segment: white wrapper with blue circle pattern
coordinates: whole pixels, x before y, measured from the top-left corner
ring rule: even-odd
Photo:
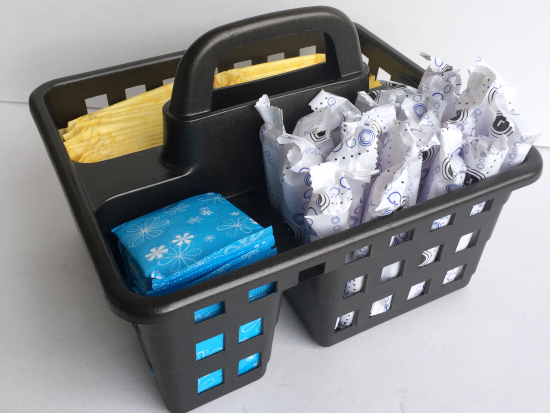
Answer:
[[[421,79],[418,89],[418,93],[431,96],[446,103],[445,107],[440,110],[441,114],[440,118],[443,123],[456,115],[455,105],[458,101],[458,97],[461,89],[461,84],[460,70],[456,70],[451,66],[436,57],[421,53],[421,55],[431,62]]]
[[[266,185],[270,203],[275,210],[280,214],[282,213],[282,202],[283,198],[281,181],[282,161],[285,157],[282,153],[283,147],[277,142],[277,138],[285,132],[283,121],[283,113],[281,109],[270,105],[269,99],[267,95],[263,95],[255,106],[265,123],[260,130],[260,139],[262,146],[263,161],[266,179]]]
[[[460,156],[462,145],[462,135],[459,129],[453,126],[441,129],[439,135],[441,144],[439,150],[435,156],[432,164],[426,178],[421,192],[419,195],[419,203],[455,190],[463,187],[466,169],[464,161]]]

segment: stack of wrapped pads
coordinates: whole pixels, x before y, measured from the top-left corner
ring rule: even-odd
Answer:
[[[461,72],[434,57],[422,55],[431,62],[421,79],[418,89],[394,82],[382,81],[383,89],[358,93],[355,105],[344,98],[322,91],[310,102],[312,113],[299,120],[292,134],[285,133],[282,110],[271,105],[266,94],[255,105],[265,123],[260,130],[268,192],[272,206],[279,212],[298,240],[305,243],[329,236],[373,219],[459,189],[519,165],[523,162],[531,146],[540,136],[510,103],[517,90],[509,85],[480,57],[469,67],[467,87],[461,92]],[[365,280],[361,277],[349,282],[345,290],[346,296],[362,290]],[[390,266],[383,271],[381,283],[397,277],[399,269]],[[348,254],[347,262],[368,255],[367,247]],[[372,309],[372,316],[386,311],[391,303],[382,301]],[[422,266],[434,261],[439,251],[425,251]],[[392,238],[391,246],[406,241],[410,234],[402,233]],[[433,223],[433,229],[448,225],[451,216],[439,219]],[[340,329],[353,321],[353,314],[340,317]],[[471,215],[482,212],[484,204],[474,206]],[[459,244],[467,245],[470,240],[464,239]]]
[[[207,193],[184,200],[120,225],[111,231],[117,236],[126,271],[126,284],[138,294],[150,296],[162,295],[182,288],[191,286],[277,254],[272,227],[264,228],[217,193]],[[250,291],[249,300],[253,301],[271,292],[261,288]],[[204,310],[205,314],[195,314],[199,319],[211,317],[213,312],[218,312],[222,309],[212,305]]]

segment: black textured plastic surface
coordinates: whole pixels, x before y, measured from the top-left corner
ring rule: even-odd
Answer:
[[[238,47],[209,58],[208,64],[219,58],[218,70],[226,70],[239,61],[265,62],[270,54],[284,52],[286,57],[298,56],[300,48],[316,45],[318,52],[327,52],[329,62],[272,78],[217,90],[198,103],[201,112],[205,101],[210,106],[205,113],[189,117],[168,115],[167,125],[177,130],[164,149],[160,147],[93,164],[72,163],[56,130],[86,112],[85,99],[106,93],[110,105],[125,99],[125,88],[144,84],[148,90],[162,85],[163,80],[173,77],[183,53],[177,53],[48,82],[34,91],[30,99],[31,110],[101,282],[110,308],[119,316],[133,323],[168,409],[183,413],[260,378],[266,371],[283,291],[316,341],[323,346],[333,344],[466,285],[472,275],[501,210],[511,191],[535,181],[543,171],[540,154],[533,148],[522,166],[452,193],[303,246],[296,246],[269,206],[266,195],[258,131],[262,122],[252,105],[264,93],[273,93],[272,104],[283,108],[288,129],[310,111],[307,104],[321,88],[354,100],[357,90],[367,90],[367,66],[340,78],[342,67],[338,49],[340,36],[351,34],[342,13],[322,7],[270,15],[260,43],[248,29],[262,26],[262,17],[228,26],[242,35]],[[111,228],[182,199],[209,191],[219,192],[260,224],[274,226],[279,255],[188,288],[160,297],[142,297],[129,290],[123,282],[121,260]],[[357,24],[361,52],[368,57],[372,74],[382,67],[395,80],[415,86],[424,70]],[[224,332],[225,350],[196,362],[195,344]],[[239,344],[237,338],[239,326],[261,317],[263,321],[263,334]],[[224,383],[198,395],[197,378],[223,368]],[[405,259],[402,276],[381,285],[376,281],[383,266]],[[224,301],[225,313],[195,325],[194,311]],[[344,284],[351,278],[367,274],[365,291],[343,300]],[[249,304],[248,290],[276,281],[277,292]],[[238,361],[259,351],[260,367],[238,377]],[[368,317],[373,300],[394,295],[390,311],[374,317]],[[444,245],[438,261],[418,269],[422,251],[437,245]],[[454,254],[460,236],[480,229],[476,246]],[[344,265],[347,252],[372,244],[370,257]],[[336,318],[350,311],[358,312],[353,326],[334,333]],[[390,236],[414,228],[414,240],[389,248]],[[465,264],[465,271],[460,279],[443,286],[442,280],[446,270]],[[428,291],[411,301],[405,300],[410,286],[429,279]],[[430,232],[431,221],[455,213],[452,225]],[[470,218],[469,212],[474,204],[491,200],[489,210]],[[307,18],[309,31],[299,34],[294,15]],[[296,23],[278,32],[276,27],[287,18]],[[354,68],[361,55],[342,57]],[[211,41],[224,37],[223,32],[216,31]],[[185,92],[184,83],[176,81],[177,90]],[[333,23],[343,30],[333,31]]]

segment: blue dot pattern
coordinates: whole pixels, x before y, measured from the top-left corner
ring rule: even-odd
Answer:
[[[249,302],[252,302],[267,296],[276,291],[276,282],[272,282],[274,283],[267,284],[254,289],[249,291]]]
[[[239,329],[239,343],[248,340],[261,334],[262,332],[262,318],[258,319],[243,325]]]
[[[219,369],[219,370],[202,377],[198,379],[198,392],[199,394],[209,389],[219,385],[223,383],[223,369]]]
[[[259,367],[260,357],[260,353],[257,353],[253,355],[239,361],[238,370],[238,374],[239,376]]]
[[[223,350],[224,348],[224,333],[219,335],[211,338],[197,344],[196,345],[196,360],[199,360],[214,354]]]

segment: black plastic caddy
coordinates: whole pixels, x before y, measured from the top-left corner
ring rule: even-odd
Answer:
[[[282,108],[288,129],[309,112],[308,102],[322,89],[354,101],[358,90],[368,90],[369,71],[376,75],[381,67],[395,80],[416,86],[424,70],[334,8],[312,7],[274,13],[223,26],[203,35],[186,51],[51,81],[37,88],[30,97],[31,111],[58,176],[79,229],[96,268],[109,305],[115,314],[133,323],[164,400],[171,412],[186,412],[261,378],[266,371],[283,292],[317,343],[326,347],[467,285],[477,265],[502,208],[512,190],[533,183],[542,173],[542,159],[534,147],[522,166],[476,184],[307,245],[297,246],[268,203],[258,134],[262,122],[253,105],[262,94],[269,94],[272,104]],[[180,200],[207,192],[219,192],[263,226],[274,225],[279,255],[196,285],[159,297],[139,296],[128,289],[124,282],[124,266],[111,228]],[[149,91],[175,76],[172,99],[164,107],[164,146],[89,165],[71,161],[57,132],[71,120],[87,113],[85,99],[105,94],[110,105],[125,99],[125,90],[142,84]],[[268,61],[268,56],[283,53],[285,58],[301,55],[299,50],[315,46],[317,53],[326,53],[326,63],[244,84],[213,90],[212,80],[215,69],[224,71],[245,60],[255,64]],[[196,361],[196,344],[223,334],[223,351]],[[367,277],[365,290],[344,300],[343,295],[346,282],[362,275]],[[400,261],[400,277],[380,285],[381,268]],[[221,373],[221,384],[200,393],[197,380],[215,372]],[[255,337],[239,343],[239,327],[256,320],[261,325]],[[195,323],[195,311],[214,305],[222,306],[223,314]],[[274,293],[249,303],[249,290],[272,283],[276,286]],[[259,353],[259,367],[239,376],[239,361]],[[373,302],[392,295],[390,310],[375,316],[369,315]],[[369,257],[345,265],[346,254],[364,246],[371,246]],[[437,261],[419,268],[423,251],[440,245]],[[354,324],[340,331],[334,329],[337,318],[354,310]],[[412,240],[389,248],[391,236],[413,230]],[[432,221],[452,214],[452,224],[431,232]],[[421,296],[407,301],[410,286],[427,281]],[[456,252],[459,237],[474,232],[469,248]],[[462,268],[453,282],[442,284],[447,270]],[[471,206],[486,201],[485,212],[470,217]],[[367,67],[362,55],[369,57]]]

